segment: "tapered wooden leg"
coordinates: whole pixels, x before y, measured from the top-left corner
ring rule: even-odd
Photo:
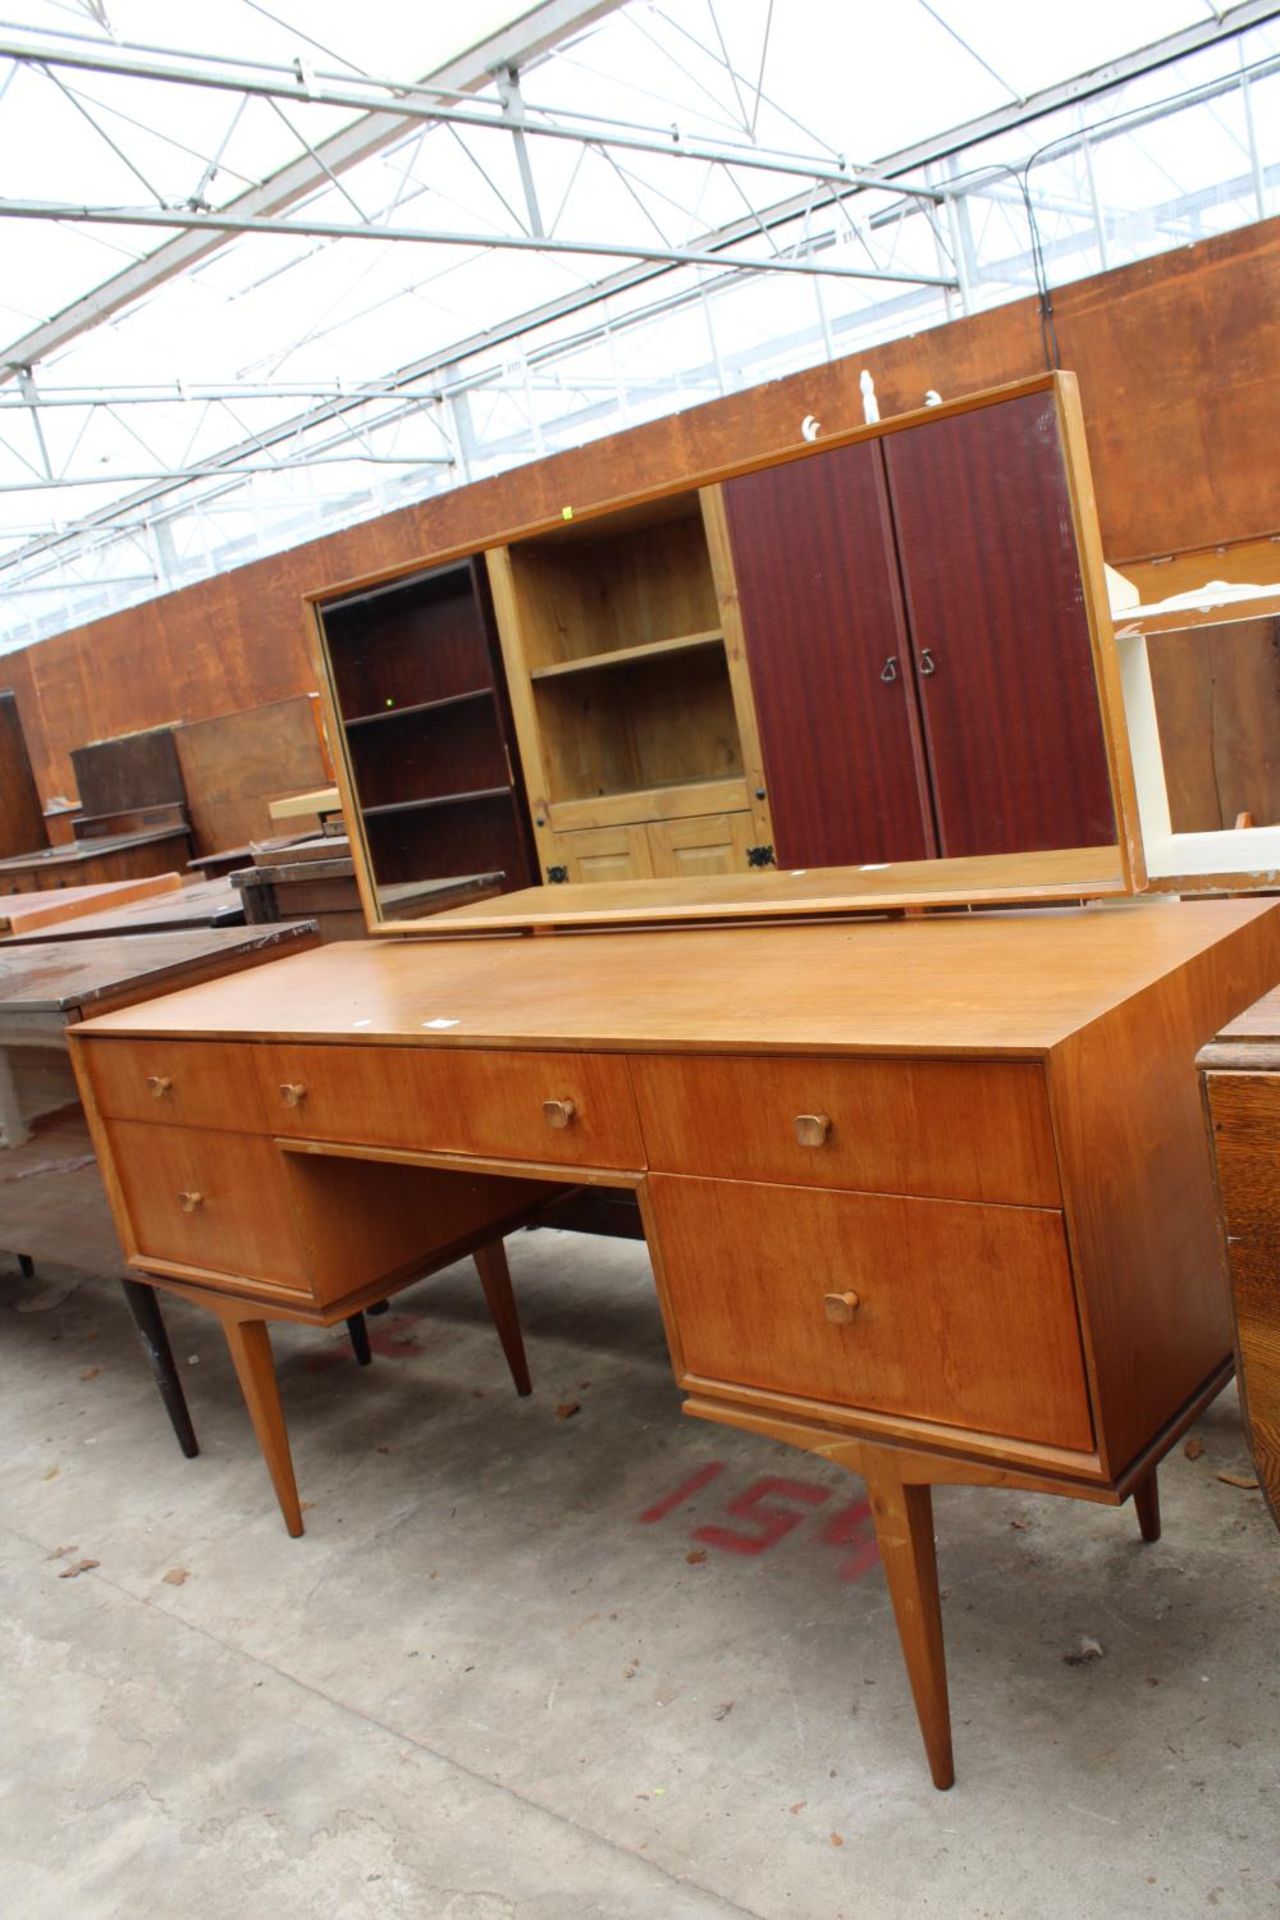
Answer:
[[[279,1394],[267,1325],[261,1320],[238,1321],[228,1317],[223,1320],[224,1331],[258,1442],[272,1480],[289,1535],[299,1537],[304,1532],[298,1494]]]
[[[476,1251],[474,1257],[490,1313],[499,1336],[518,1394],[525,1397],[532,1392],[531,1382],[519,1322],[518,1312],[503,1243],[498,1240]]]
[[[942,1791],[951,1787],[955,1778],[932,1512],[932,1495],[929,1486],[904,1485],[893,1463],[868,1467],[867,1482],[881,1557],[884,1565],[901,1644],[934,1785]]]
[[[1161,1537],[1161,1522],[1157,1473],[1154,1468],[1147,1478],[1135,1487],[1133,1497],[1142,1539],[1147,1542],[1155,1542]]]
[[[368,1331],[363,1312],[359,1312],[347,1318],[345,1322],[357,1363],[362,1366],[370,1366],[373,1356]]]
[[[386,1299],[370,1305],[364,1310],[367,1316],[383,1315],[390,1311],[390,1302]]]
[[[30,1278],[34,1277],[35,1270],[34,1260],[28,1255],[19,1252],[16,1256],[19,1266],[19,1270],[23,1277]]]
[[[122,1278],[122,1285],[126,1301],[182,1453],[188,1458],[196,1457],[200,1452],[155,1290],[151,1285],[131,1278]]]

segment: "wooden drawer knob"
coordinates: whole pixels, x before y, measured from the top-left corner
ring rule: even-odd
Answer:
[[[854,1318],[860,1303],[859,1296],[856,1292],[849,1291],[842,1293],[831,1293],[824,1295],[824,1309],[827,1320],[835,1324],[849,1324]]]
[[[798,1146],[810,1148],[821,1147],[828,1139],[832,1124],[829,1116],[821,1113],[796,1115],[794,1122],[795,1135]]]
[[[179,1192],[178,1198],[183,1211],[187,1213],[192,1213],[203,1203],[204,1197],[201,1192],[193,1190]]]
[[[565,1129],[572,1123],[576,1113],[575,1103],[571,1100],[559,1100],[553,1099],[542,1102],[542,1110],[548,1125],[554,1129]]]
[[[279,1087],[279,1093],[285,1105],[294,1108],[298,1107],[307,1095],[307,1089],[304,1083],[282,1083]]]
[[[148,1075],[146,1083],[153,1097],[159,1099],[172,1090],[172,1081],[170,1077],[158,1075]]]

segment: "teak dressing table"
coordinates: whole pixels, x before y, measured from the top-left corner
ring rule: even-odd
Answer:
[[[222,1319],[290,1533],[303,1529],[265,1325],[274,1318],[328,1325],[462,1252],[491,1243],[566,1182],[637,1189],[676,1375],[690,1412],[819,1453],[864,1475],[934,1783],[951,1785],[953,1767],[931,1505],[934,1483],[985,1483],[1118,1505],[1133,1494],[1144,1539],[1159,1535],[1156,1465],[1231,1374],[1232,1332],[1194,1064],[1196,1049],[1280,975],[1280,907],[1263,901],[1113,903],[971,914],[478,937],[483,906],[450,938],[332,946],[87,1022],[70,1039],[121,1235],[135,1268]]]

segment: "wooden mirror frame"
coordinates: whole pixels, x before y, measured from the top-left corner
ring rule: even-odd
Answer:
[[[1067,901],[1128,895],[1147,885],[1120,658],[1117,651],[1077,384],[1072,373],[1053,372],[803,443],[620,498],[566,505],[559,520],[546,519],[495,534],[481,543],[448,548],[368,577],[304,595],[337,776],[368,930],[379,937],[527,931],[556,928],[679,924],[770,917],[806,917]],[[955,859],[943,857],[884,866],[733,873],[703,879],[643,880],[532,887],[431,917],[387,919],[381,907],[324,625],[325,608],[513,543],[552,534],[566,521],[589,522],[710,487],[739,476],[1040,392],[1054,397],[1091,648],[1116,833],[1114,845]]]

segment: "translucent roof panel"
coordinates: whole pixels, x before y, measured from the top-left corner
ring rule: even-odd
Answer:
[[[1039,272],[1054,283],[1276,210],[1276,28],[1263,19],[1228,38],[1209,0],[1077,0],[1065,33],[1023,0],[899,0],[835,8],[826,0],[549,0],[535,7],[480,0],[465,8],[210,0],[195,10],[153,0],[10,0],[0,31],[0,200],[5,267],[0,290],[0,648],[19,644],[214,570],[643,418],[1034,290]],[[1180,58],[1076,88],[1074,79],[1176,35],[1200,33],[1214,44],[1166,49]]]

